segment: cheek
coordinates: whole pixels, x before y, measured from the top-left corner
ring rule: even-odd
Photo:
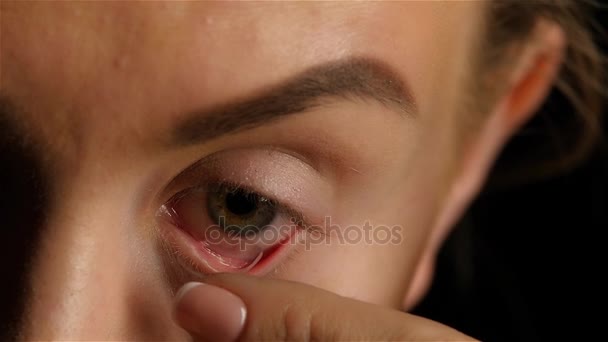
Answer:
[[[413,228],[405,228],[406,224],[389,226],[371,223],[363,226],[342,226],[333,222],[331,236],[322,240],[310,240],[308,245],[304,244],[301,249],[284,267],[278,269],[274,277],[302,282],[328,290],[347,297],[391,307],[400,308],[412,270],[411,266],[416,259],[416,249],[409,247],[417,242],[411,240]],[[387,216],[388,220],[397,218]]]
[[[304,249],[273,276],[311,284],[345,296],[369,302],[400,308],[404,297],[426,244],[437,216],[450,174],[449,156],[450,150],[446,148],[442,139],[427,139],[421,137],[410,152],[411,158],[403,159],[400,167],[394,165],[383,172],[380,180],[357,185],[359,190],[348,193],[350,197],[332,220],[334,231],[343,237],[331,235],[328,240],[311,245],[308,250]],[[391,236],[387,243],[381,232],[387,226]],[[350,227],[356,227],[359,233],[346,233]],[[367,221],[371,222],[370,227],[363,225]],[[360,200],[353,200],[356,194]]]

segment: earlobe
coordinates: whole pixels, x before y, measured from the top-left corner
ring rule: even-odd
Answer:
[[[421,256],[404,301],[405,309],[410,309],[423,297],[431,283],[436,255],[451,228],[463,214],[483,185],[494,161],[509,138],[534,115],[552,88],[561,65],[566,45],[564,33],[561,27],[556,23],[541,19],[537,24],[530,40],[520,51],[518,60],[511,65],[512,69],[507,80],[507,86],[476,136],[470,139],[465,149],[451,187],[444,199],[444,204],[433,227]]]

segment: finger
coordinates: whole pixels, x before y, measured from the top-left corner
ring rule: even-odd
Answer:
[[[468,341],[472,339],[455,330],[435,322],[398,311],[340,296],[312,286],[287,281],[259,278],[237,274],[218,274],[205,278],[206,284],[197,286],[189,285],[176,300],[175,317],[181,326],[202,340],[254,340],[378,340],[423,341]]]
[[[174,319],[183,327],[200,340],[211,341],[234,341],[240,335],[246,319],[246,308],[244,303],[241,299],[225,289],[200,283],[192,282],[184,285],[178,292],[176,296],[176,302],[178,305],[174,311]]]

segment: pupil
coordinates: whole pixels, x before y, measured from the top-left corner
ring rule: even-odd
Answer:
[[[248,196],[239,191],[240,192],[228,193],[226,196],[226,207],[228,210],[236,215],[245,215],[249,214],[254,211],[257,207],[257,196]]]

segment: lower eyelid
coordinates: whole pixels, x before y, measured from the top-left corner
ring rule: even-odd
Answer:
[[[160,240],[160,244],[161,248],[169,261],[167,265],[167,270],[172,278],[182,279],[176,282],[178,284],[188,281],[199,279],[206,274],[219,271],[224,272],[252,272],[255,274],[264,274],[280,264],[284,261],[284,257],[288,257],[293,251],[297,250],[297,244],[289,243],[282,243],[265,249],[265,255],[259,254],[257,259],[251,261],[250,265],[243,264],[241,268],[216,269],[211,265],[215,262],[201,255],[192,244],[188,242],[187,234],[178,232],[181,230],[174,223],[172,219],[162,215],[159,220]],[[288,240],[297,241],[296,235],[302,231],[300,228],[292,232]],[[185,273],[174,268],[178,265]],[[171,210],[165,210],[167,214]],[[215,263],[217,267],[217,259]],[[266,261],[262,260],[264,257]]]

